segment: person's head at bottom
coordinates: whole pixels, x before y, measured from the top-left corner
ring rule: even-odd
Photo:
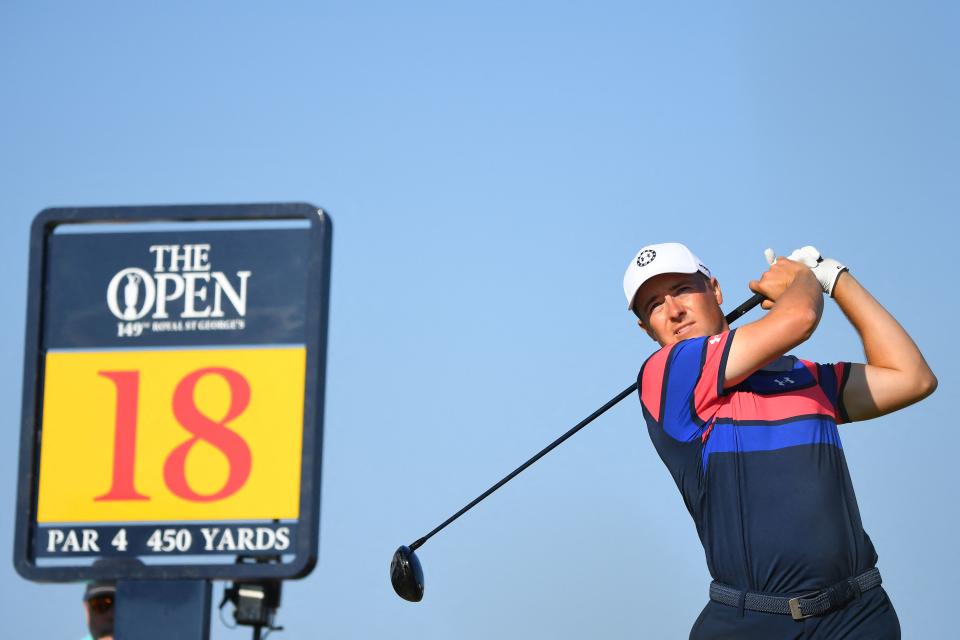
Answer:
[[[624,276],[624,291],[629,308],[637,316],[639,325],[653,340],[664,346],[691,338],[718,334],[728,328],[721,306],[723,298],[719,283],[709,270],[685,245],[677,243],[661,243],[644,246],[637,254],[628,266]]]
[[[116,587],[112,581],[95,581],[88,584],[85,590],[83,599],[89,633],[94,640],[113,640]]]

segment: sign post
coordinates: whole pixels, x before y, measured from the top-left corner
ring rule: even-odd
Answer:
[[[116,600],[118,604],[115,615],[114,638],[142,640],[168,640],[173,637],[182,640],[208,640],[210,624],[211,584],[210,580],[120,580],[117,585]]]
[[[15,567],[25,578],[42,581],[105,580],[274,580],[304,576],[314,568],[318,545],[319,497],[331,227],[325,212],[306,204],[48,209],[37,216],[32,227],[15,557]]]

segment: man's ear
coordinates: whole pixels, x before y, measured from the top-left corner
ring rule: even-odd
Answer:
[[[709,284],[710,289],[714,296],[716,300],[718,305],[722,306],[723,300],[722,290],[721,289],[718,281],[715,277],[711,277]]]

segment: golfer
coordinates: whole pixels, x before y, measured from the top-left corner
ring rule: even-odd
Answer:
[[[765,317],[731,331],[724,320],[721,286],[709,270],[684,244],[666,243],[643,247],[628,267],[623,280],[626,299],[641,328],[663,348],[648,358],[639,373],[639,394],[650,437],[678,487],[698,530],[711,576],[710,599],[691,630],[690,640],[751,639],[776,640],[889,640],[901,638],[897,614],[881,584],[876,551],[863,527],[836,425],[875,418],[916,402],[935,391],[937,380],[907,332],[838,261],[823,258],[813,246],[795,251],[789,259],[766,252],[770,267],[749,289],[764,296]],[[861,338],[867,364],[818,364],[785,354],[811,337],[821,319],[824,293],[835,300]]]

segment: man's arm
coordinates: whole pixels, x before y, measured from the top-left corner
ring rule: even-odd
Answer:
[[[737,329],[727,357],[724,381],[725,388],[736,385],[758,369],[775,360],[806,340],[811,336],[819,321],[823,310],[822,289],[816,277],[808,267],[800,263],[780,257],[761,278],[750,283],[750,289],[765,296],[762,307],[771,310],[762,318]]]
[[[844,408],[850,421],[866,420],[892,412],[916,402],[933,393],[937,386],[937,380],[915,343],[893,316],[848,272],[843,272],[834,285],[833,297],[862,339],[867,364],[853,364],[842,396]]]

